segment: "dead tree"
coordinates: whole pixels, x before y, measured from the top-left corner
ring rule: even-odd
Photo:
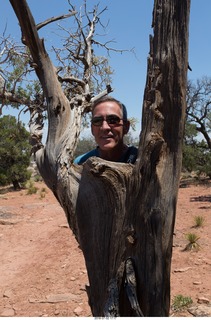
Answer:
[[[154,36],[150,38],[150,49],[146,85],[143,104],[143,116],[138,159],[135,165],[113,163],[96,158],[91,158],[82,166],[73,165],[74,150],[83,107],[77,101],[71,105],[63,93],[54,68],[44,47],[43,41],[39,39],[35,23],[25,0],[10,0],[21,27],[23,40],[30,50],[38,77],[42,85],[48,106],[49,128],[46,146],[36,151],[36,160],[40,171],[46,183],[52,190],[65,212],[70,226],[79,242],[85,258],[90,285],[87,289],[91,309],[94,316],[168,316],[170,301],[170,274],[173,232],[181,165],[183,133],[186,103],[186,89],[188,62],[188,31],[190,0],[154,0],[153,20]]]
[[[188,123],[192,123],[196,126],[196,130],[202,134],[206,142],[207,148],[211,150],[211,138],[210,134],[211,130],[209,127],[209,124],[211,116],[211,101],[210,97],[211,89],[211,79],[206,77],[201,78],[203,79],[198,79],[195,85],[190,81],[188,81],[187,90],[187,107],[186,111]]]

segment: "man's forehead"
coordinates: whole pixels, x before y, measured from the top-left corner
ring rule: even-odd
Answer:
[[[111,114],[115,114],[122,115],[122,111],[121,108],[116,102],[112,101],[107,101],[96,105],[94,109],[92,110],[92,114],[94,115],[99,114],[106,115]]]

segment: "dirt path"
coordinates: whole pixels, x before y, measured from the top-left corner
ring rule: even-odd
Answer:
[[[71,231],[67,226],[65,215],[50,190],[45,187],[43,183],[38,183],[38,192],[34,195],[27,195],[26,191],[1,193],[0,198],[0,257],[1,261],[0,268],[0,316],[91,316],[85,286],[88,282],[84,259]],[[200,298],[204,298],[203,302],[208,304],[211,299],[211,255],[210,251],[211,241],[210,237],[211,215],[211,191],[210,186],[195,186],[180,188],[174,240],[172,267],[172,287],[171,291],[172,298],[179,294],[190,296],[195,304]],[[199,236],[200,251],[182,251],[187,243],[184,235],[190,232],[195,233]],[[205,220],[204,226],[200,228],[194,228],[194,216],[202,216]],[[45,197],[41,197],[40,191],[44,186],[47,190]],[[179,315],[192,316],[186,311]]]

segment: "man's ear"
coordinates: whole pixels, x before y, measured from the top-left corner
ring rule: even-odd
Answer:
[[[127,121],[124,121],[123,127],[123,131],[124,135],[127,134],[130,128],[130,121],[126,120]]]

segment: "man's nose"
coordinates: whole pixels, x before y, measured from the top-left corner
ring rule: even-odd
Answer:
[[[110,127],[106,120],[104,118],[101,128],[106,129],[110,129]]]

